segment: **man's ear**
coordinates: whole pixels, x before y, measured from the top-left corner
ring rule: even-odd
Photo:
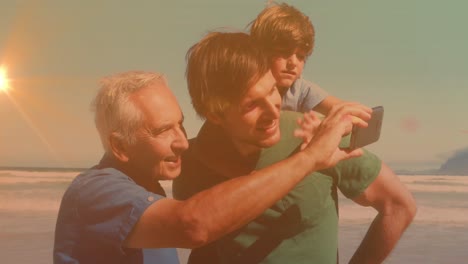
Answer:
[[[127,144],[122,139],[116,132],[112,132],[110,136],[109,137],[109,141],[110,149],[115,158],[122,162],[126,162],[130,159],[128,157],[128,153]]]
[[[206,113],[206,119],[212,123],[216,124],[217,125],[221,125],[223,118],[221,114],[219,113]]]

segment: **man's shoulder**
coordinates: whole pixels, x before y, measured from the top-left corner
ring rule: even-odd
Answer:
[[[172,184],[174,198],[181,200],[184,200],[203,190],[211,187],[218,183],[223,181],[223,178],[214,172],[206,163],[201,160],[200,154],[197,150],[197,138],[193,138],[189,140],[189,147],[182,155],[182,161],[181,172],[179,176],[173,180],[173,186]],[[212,162],[216,162],[214,159]]]
[[[290,111],[281,111],[280,118],[280,140],[274,145],[268,148],[262,149],[261,154],[256,166],[257,170],[273,164],[282,160],[286,158],[297,151],[303,140],[294,136],[294,130],[298,128],[297,119],[302,117],[301,113]]]
[[[197,143],[197,137],[195,137],[188,140],[189,144],[189,146],[182,154],[182,159],[185,160],[189,161],[196,158],[195,150],[195,146]]]
[[[297,118],[304,116],[303,115],[303,114],[299,112],[287,110],[281,110],[280,117],[280,122],[281,128],[293,126],[291,127],[297,127],[297,122],[296,124]]]
[[[64,199],[71,199],[76,206],[83,208],[94,208],[98,201],[108,207],[121,203],[131,203],[134,201],[145,201],[148,197],[153,196],[153,200],[157,200],[162,197],[148,191],[143,187],[138,184],[125,174],[120,171],[113,168],[105,168],[101,169],[93,168],[82,173],[75,178],[64,196]]]
[[[200,160],[200,154],[197,148],[201,147],[197,145],[199,143],[197,137],[193,138],[189,139],[189,146],[187,150],[183,152],[181,156],[182,160],[182,168],[186,170],[184,170],[180,174],[187,173],[188,173],[193,170],[202,170],[206,169],[206,167]],[[176,180],[177,180],[181,177],[177,177]]]
[[[280,142],[287,142],[292,141],[297,143],[301,140],[296,137],[294,136],[294,132],[298,127],[298,125],[297,120],[303,117],[303,114],[299,112],[284,110],[282,110],[280,114],[280,134],[281,132]]]
[[[75,178],[69,188],[81,188],[84,186],[90,187],[91,185],[95,185],[110,184],[116,182],[121,182],[131,184],[136,184],[133,180],[122,172],[116,169],[112,168],[100,168],[94,167],[89,169],[82,172]]]

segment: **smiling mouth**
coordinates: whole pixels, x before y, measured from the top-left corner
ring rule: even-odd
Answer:
[[[258,130],[262,131],[264,133],[270,134],[276,131],[277,124],[278,124],[277,120],[273,120],[267,125],[258,127]]]
[[[173,157],[169,158],[167,158],[166,157],[165,162],[173,163],[172,164],[176,165],[181,163],[181,158],[179,157]]]

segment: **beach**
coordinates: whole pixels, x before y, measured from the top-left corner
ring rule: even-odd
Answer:
[[[52,263],[52,251],[55,223],[62,194],[71,181],[80,171],[76,170],[18,169],[0,170],[0,254],[3,264],[30,263]],[[468,176],[399,175],[400,180],[406,184],[413,194],[418,204],[418,213],[413,223],[408,229],[395,249],[385,263],[463,263],[468,257]],[[373,208],[365,208],[357,205],[345,198],[340,197],[340,219],[339,246],[341,263],[347,263],[352,254],[358,246],[375,214]],[[189,250],[179,250],[181,263],[185,264]],[[171,196],[171,182],[165,181],[162,185]]]

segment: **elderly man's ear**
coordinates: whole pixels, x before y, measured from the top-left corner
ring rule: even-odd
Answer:
[[[126,162],[129,160],[128,153],[128,145],[117,132],[113,132],[109,137],[109,143],[110,149],[114,157],[121,162]]]

